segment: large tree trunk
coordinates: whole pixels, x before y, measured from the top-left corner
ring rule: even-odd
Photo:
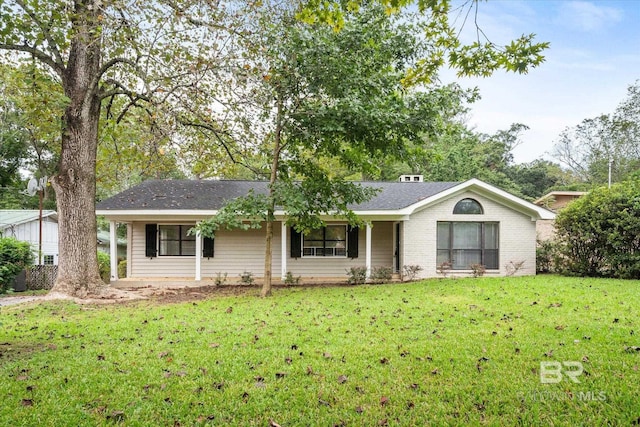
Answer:
[[[100,38],[98,26],[98,8],[93,5],[93,1],[76,2],[76,18],[71,32],[75,34],[72,40],[67,67],[64,74],[62,83],[66,95],[70,101],[63,118],[62,146],[58,174],[51,179],[57,198],[59,229],[59,262],[57,279],[52,291],[80,297],[98,293],[104,285],[99,274],[97,259],[97,245],[95,207],[96,183],[96,156],[100,107],[100,101],[97,84],[101,59]]]

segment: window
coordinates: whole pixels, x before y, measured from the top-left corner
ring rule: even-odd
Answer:
[[[158,225],[159,243],[159,256],[195,256],[195,235],[187,235],[189,229],[193,227],[192,225]]]
[[[46,265],[54,265],[54,255],[44,255],[43,258],[43,264]]]
[[[307,234],[303,234],[303,256],[316,257],[326,257],[347,256],[347,225],[329,225],[324,228],[313,230]]]
[[[447,262],[451,263],[452,270],[463,270],[470,269],[470,264],[482,264],[488,269],[499,269],[499,224],[494,222],[437,222],[437,265]]]
[[[483,214],[483,209],[479,202],[470,198],[466,198],[459,201],[454,207],[453,214]]]

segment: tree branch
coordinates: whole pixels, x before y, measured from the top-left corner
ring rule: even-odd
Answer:
[[[232,162],[232,163],[240,165],[246,168],[251,171],[257,175],[264,175],[264,172],[258,169],[253,167],[246,163],[236,159],[231,149],[228,145],[226,141],[221,137],[218,130],[211,125],[204,123],[199,123],[188,121],[182,118],[177,117],[180,125],[192,127],[202,130],[206,130],[212,133],[217,140],[224,149],[227,154]]]
[[[104,74],[112,67],[118,64],[124,64],[129,65],[136,69],[140,74],[143,74],[139,68],[136,62],[126,58],[121,57],[113,58],[104,64],[96,74],[93,79],[90,87],[97,88],[98,85]],[[108,82],[119,88],[132,94],[132,92],[127,90],[125,87],[115,80],[111,80]],[[113,95],[113,92],[107,92],[99,95],[101,100]]]
[[[48,55],[42,51],[30,46],[26,44],[22,45],[4,44],[0,44],[0,50],[6,50],[24,52],[29,53],[37,59],[48,66],[62,79],[64,74],[65,69],[63,64],[58,64],[55,59]]]
[[[20,0],[15,0],[16,2],[24,11],[35,23],[39,27],[43,34],[45,39],[48,43],[50,48],[53,53],[54,58],[50,58],[56,63],[59,64],[61,68],[64,68],[64,61],[61,55],[56,43],[52,37],[49,29],[50,25],[45,25],[39,20],[34,12],[28,8],[24,1]]]
[[[201,20],[194,17],[186,13],[186,9],[182,8],[172,0],[165,0],[166,5],[172,9],[173,9],[175,13],[183,17],[191,24],[198,27],[204,27],[212,29],[228,31],[232,33],[232,34],[241,35],[241,34],[234,30],[224,26],[225,25],[220,25],[213,22]]]

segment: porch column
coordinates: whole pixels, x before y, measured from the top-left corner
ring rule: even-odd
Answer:
[[[371,224],[367,222],[366,229],[366,240],[365,247],[366,255],[365,259],[366,265],[366,274],[367,280],[370,276],[371,272],[371,246],[372,248],[371,239]]]
[[[287,230],[286,221],[283,219],[281,223],[281,277],[283,281],[286,277],[287,269]]]
[[[131,222],[126,224],[127,232],[127,237],[126,260],[126,265],[127,269],[126,273],[126,277],[132,277],[132,264],[131,259],[132,261],[133,235],[133,227]]]
[[[201,278],[201,270],[202,248],[202,239],[201,235],[199,231],[196,232],[195,247],[195,280],[200,282]]]
[[[116,221],[109,221],[110,243],[109,247],[110,251],[110,279],[112,283],[118,280],[118,276],[117,267],[118,263],[117,256],[117,244]]]

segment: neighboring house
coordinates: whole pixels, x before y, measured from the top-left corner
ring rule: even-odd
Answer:
[[[0,210],[0,234],[4,237],[14,237],[19,240],[28,242],[33,249],[35,264],[54,265],[58,265],[58,221],[57,212],[50,210],[42,210],[42,222],[40,224],[40,210]],[[41,241],[42,248],[42,255],[40,258],[38,249]],[[40,229],[43,231],[40,236]]]
[[[416,176],[408,180],[389,183],[369,182],[361,184],[381,191],[369,201],[350,208],[370,224],[361,229],[348,227],[346,221],[325,215],[326,227],[303,236],[287,225],[284,212],[276,210],[273,244],[273,271],[275,277],[283,277],[289,272],[306,280],[345,280],[349,267],[366,267],[369,272],[376,267],[385,266],[400,274],[405,265],[420,265],[420,277],[438,276],[437,266],[445,262],[452,262],[452,274],[464,275],[471,274],[470,264],[483,264],[487,275],[506,275],[508,263],[523,263],[518,275],[535,275],[536,221],[555,218],[552,212],[476,179],[461,182],[420,182],[422,177]],[[127,278],[172,278],[178,280],[199,280],[226,273],[231,279],[246,271],[260,278],[264,270],[265,229],[219,231],[213,239],[201,239],[187,233],[198,221],[214,216],[227,200],[246,195],[250,191],[267,192],[267,182],[233,181],[150,180],[99,203],[96,212],[110,220],[110,233],[115,236],[116,223],[125,223],[127,227]],[[116,264],[112,262],[112,281],[117,279]]]
[[[553,191],[545,195],[534,201],[534,204],[548,209],[556,213],[568,205],[572,201],[581,197],[586,194],[586,192],[580,191]],[[545,220],[537,221],[537,231],[538,239],[543,240],[550,240],[554,238],[555,234],[555,220]]]
[[[98,250],[105,253],[110,254],[111,240],[110,232],[105,230],[98,230],[97,235],[97,240]],[[117,239],[117,257],[120,259],[126,259],[126,239],[119,237]]]

